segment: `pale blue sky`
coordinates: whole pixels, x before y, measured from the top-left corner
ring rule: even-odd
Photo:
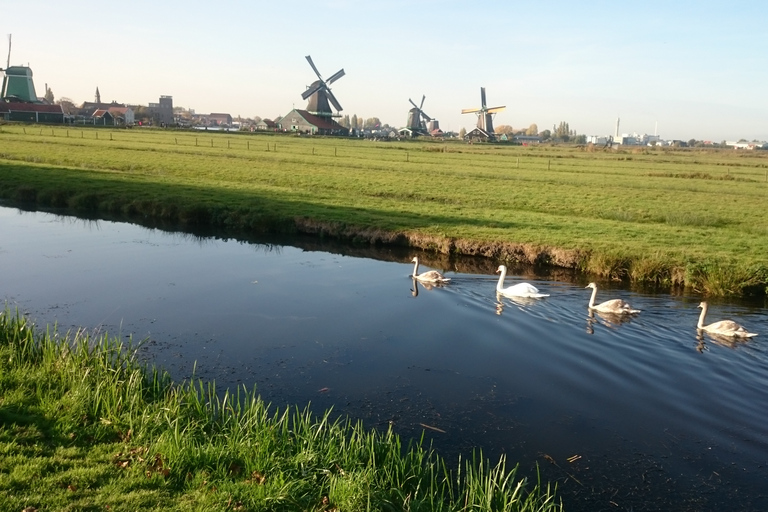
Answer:
[[[347,74],[331,87],[344,108],[342,114],[376,117],[394,126],[405,125],[409,102],[427,95],[423,110],[440,121],[443,130],[473,127],[475,116],[460,114],[460,109],[479,106],[479,86],[486,87],[489,106],[507,105],[494,122],[524,128],[536,122],[541,130],[565,120],[581,134],[613,134],[617,117],[621,117],[621,132],[653,133],[657,122],[661,137],[718,141],[742,138],[768,140],[768,4],[765,0],[604,2],[600,1],[500,2],[369,0],[217,1],[3,0],[0,21],[2,65],[7,51],[7,34],[13,33],[11,64],[31,65],[39,96],[47,82],[57,98],[67,96],[77,102],[92,101],[98,85],[103,100],[145,104],[171,94],[174,104],[193,108],[200,113],[216,112],[273,118],[306,105],[299,94],[316,78],[303,56],[310,54],[325,78],[343,67]]]

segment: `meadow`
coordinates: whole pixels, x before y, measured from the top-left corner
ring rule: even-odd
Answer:
[[[765,294],[768,283],[768,153],[686,148],[618,148],[492,145],[434,141],[371,141],[245,133],[92,129],[4,125],[0,127],[0,198],[79,210],[118,213],[136,218],[255,231],[305,232],[369,243],[396,243],[441,252],[487,256],[499,260],[568,267],[601,277],[668,286],[685,286],[707,295]]]

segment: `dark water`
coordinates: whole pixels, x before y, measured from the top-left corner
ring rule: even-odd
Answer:
[[[524,276],[552,297],[524,304],[495,298],[494,262],[445,263],[423,255],[428,265],[447,265],[452,282],[444,288],[412,291],[410,252],[322,246],[317,241],[254,243],[165,232],[132,225],[0,208],[0,298],[36,318],[38,324],[58,322],[60,330],[83,326],[137,339],[149,338],[146,355],[180,379],[196,376],[217,381],[217,387],[256,386],[263,397],[276,405],[312,403],[317,410],[333,406],[335,411],[383,428],[390,423],[406,438],[417,438],[424,429],[436,448],[452,460],[479,447],[492,459],[503,453],[533,477],[538,463],[543,478],[557,483],[568,510],[768,510],[768,316],[762,305],[713,301],[709,319],[734,318],[761,335],[746,342],[728,344],[711,338],[697,339],[698,297],[640,293],[603,284],[597,300],[622,297],[644,312],[621,325],[599,316],[588,317],[586,281]]]

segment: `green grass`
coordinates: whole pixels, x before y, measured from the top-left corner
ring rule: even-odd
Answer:
[[[230,133],[40,128],[5,125],[0,127],[0,198],[87,211],[103,211],[192,225],[205,224],[236,229],[315,232],[365,241],[396,241],[431,250],[485,255],[499,259],[522,257],[528,261],[573,267],[599,275],[663,284],[683,284],[708,293],[764,293],[768,263],[768,180],[768,155],[762,152],[636,148],[605,151],[555,147],[530,147],[414,141],[385,142]],[[710,276],[686,269],[713,261],[744,282],[710,287],[721,273]]]
[[[105,335],[93,336],[81,331],[61,336],[55,329],[40,334],[27,320],[6,310],[0,314],[0,511],[19,511],[29,506],[42,510],[72,511],[91,510],[133,511],[137,510],[346,511],[382,510],[399,511],[561,511],[551,488],[518,476],[517,468],[507,468],[504,458],[492,465],[479,454],[473,460],[459,461],[458,470],[448,470],[444,461],[420,442],[404,447],[397,434],[367,430],[359,423],[333,418],[330,411],[318,417],[303,409],[273,410],[256,395],[245,390],[217,392],[214,383],[172,383],[165,374],[141,365],[136,358],[136,347]]]

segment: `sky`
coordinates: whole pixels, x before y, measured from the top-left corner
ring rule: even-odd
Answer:
[[[480,87],[486,87],[488,106],[506,106],[493,122],[524,129],[535,123],[541,131],[564,121],[581,135],[612,135],[620,117],[620,133],[658,134],[664,139],[731,140],[768,140],[768,3],[764,0],[700,1],[551,1],[356,0],[275,1],[119,0],[1,0],[0,5],[0,66],[5,67],[8,45],[7,34],[12,34],[11,65],[29,65],[33,71],[37,94],[43,96],[46,82],[57,100],[65,96],[78,104],[93,100],[98,86],[102,101],[144,105],[170,94],[175,105],[194,109],[198,113],[225,112],[235,116],[273,118],[307,105],[300,95],[316,78],[305,58],[309,54],[325,79],[343,67],[347,74],[330,86],[346,114],[365,118],[376,117],[395,127],[405,126],[410,103],[427,96],[422,109],[446,130],[472,129],[476,122],[475,114],[461,114],[461,110],[480,106]]]

